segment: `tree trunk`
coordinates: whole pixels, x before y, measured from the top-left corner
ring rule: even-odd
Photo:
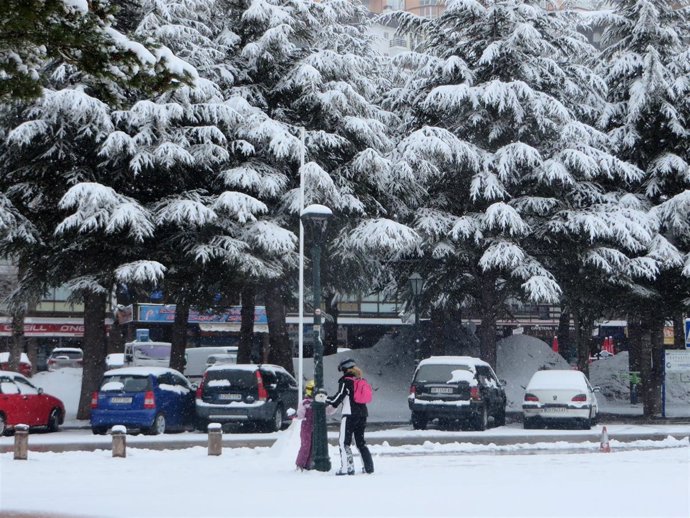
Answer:
[[[32,365],[31,373],[32,375],[36,374],[38,365],[38,344],[36,338],[26,338],[27,350],[27,355]]]
[[[674,336],[674,340],[673,349],[681,349],[685,348],[685,316],[682,312],[675,315],[673,321]]]
[[[575,343],[577,354],[577,368],[589,378],[590,341],[592,330],[592,323],[582,318],[579,308],[574,308],[572,311],[572,315],[574,326]]]
[[[496,306],[497,302],[496,291],[496,275],[491,275],[482,276],[481,283],[481,320],[479,332],[480,346],[480,358],[490,364],[493,369],[496,370],[496,359],[497,355],[496,346]]]
[[[172,341],[170,363],[170,367],[183,373],[186,361],[185,356],[187,341],[187,331],[190,309],[189,303],[183,299],[176,304],[175,315],[172,332]]]
[[[269,362],[283,367],[292,374],[294,373],[292,357],[292,350],[286,323],[286,314],[285,303],[283,299],[280,281],[269,282],[266,288],[265,299],[269,333],[269,342],[270,346],[268,356]]]
[[[24,352],[25,339],[24,334],[24,320],[26,313],[26,309],[23,305],[20,307],[15,309],[12,313],[12,339],[10,343],[9,358],[9,363],[8,367],[10,371],[19,372],[21,353]]]
[[[337,302],[334,302],[336,295],[335,293],[327,293],[325,297],[325,305],[327,313],[332,317],[332,320],[329,319],[324,322],[324,356],[329,355],[337,354],[338,342],[338,311]]]
[[[573,350],[570,338],[570,312],[562,306],[559,321],[557,335],[558,339],[559,351],[564,358],[568,361],[573,360],[576,356]]]
[[[430,310],[430,326],[431,330],[430,343],[430,355],[435,355],[440,356],[445,354],[445,345],[444,332],[446,320],[446,313],[442,308],[436,307],[432,307]]]
[[[241,293],[241,312],[240,337],[238,349],[237,363],[242,364],[247,364],[251,363],[252,344],[253,343],[256,297],[255,287],[253,283],[248,283],[243,286]]]
[[[643,401],[643,414],[646,418],[650,418],[660,416],[661,412],[661,394],[663,371],[663,357],[664,349],[663,342],[664,318],[655,318],[649,325],[650,332],[649,339],[643,342],[644,349],[641,360],[641,389]]]
[[[105,366],[106,344],[105,315],[108,295],[104,293],[96,293],[90,292],[84,295],[84,327],[83,350],[84,354],[82,383],[79,404],[77,414],[77,419],[88,420],[90,416],[90,406],[92,393],[98,390]]]
[[[643,347],[643,340],[645,332],[645,329],[640,319],[629,315],[627,321],[629,345],[629,370],[633,372],[640,372],[641,368],[641,362]]]

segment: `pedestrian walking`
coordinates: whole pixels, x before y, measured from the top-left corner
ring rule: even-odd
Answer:
[[[332,397],[327,398],[326,403],[336,408],[342,404],[342,414],[339,437],[339,446],[341,461],[341,468],[335,475],[354,475],[355,472],[351,446],[353,436],[362,459],[364,473],[370,474],[374,472],[373,460],[364,438],[368,412],[366,403],[357,401],[369,401],[371,397],[370,387],[362,377],[362,372],[356,365],[354,359],[347,359],[339,363],[338,370],[343,373],[338,382],[338,392]],[[361,382],[367,385],[363,388],[369,392],[368,398],[359,396],[355,397],[355,385]]]
[[[301,444],[296,461],[296,465],[299,470],[309,470],[313,468],[312,453],[313,410],[312,406],[313,400],[313,391],[315,384],[314,380],[309,380],[305,385],[305,394],[303,399],[298,406],[296,418],[301,420],[301,425],[300,434]]]

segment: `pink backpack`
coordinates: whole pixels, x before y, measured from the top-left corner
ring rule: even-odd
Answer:
[[[367,404],[371,402],[373,398],[373,390],[371,386],[366,379],[362,378],[348,377],[348,379],[353,379],[354,391],[354,402],[361,404]]]

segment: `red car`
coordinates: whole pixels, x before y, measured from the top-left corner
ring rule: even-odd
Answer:
[[[9,371],[0,371],[0,435],[5,434],[19,424],[25,424],[31,427],[44,427],[51,432],[58,431],[59,425],[64,422],[65,414],[65,409],[62,401],[55,397],[44,393],[42,388],[35,387],[30,381],[20,374]]]
[[[32,365],[26,353],[21,353],[20,359],[19,372],[23,375],[27,377],[32,377]],[[0,370],[9,370],[9,352],[0,352]]]

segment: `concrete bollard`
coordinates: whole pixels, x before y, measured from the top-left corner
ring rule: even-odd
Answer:
[[[222,451],[222,428],[221,424],[217,423],[210,423],[208,426],[208,456],[217,456],[221,455]]]
[[[111,432],[112,438],[112,457],[126,458],[126,427],[121,425],[117,425],[112,428]]]
[[[28,440],[29,426],[24,424],[19,424],[14,427],[15,432],[14,445],[14,460],[28,460]]]

